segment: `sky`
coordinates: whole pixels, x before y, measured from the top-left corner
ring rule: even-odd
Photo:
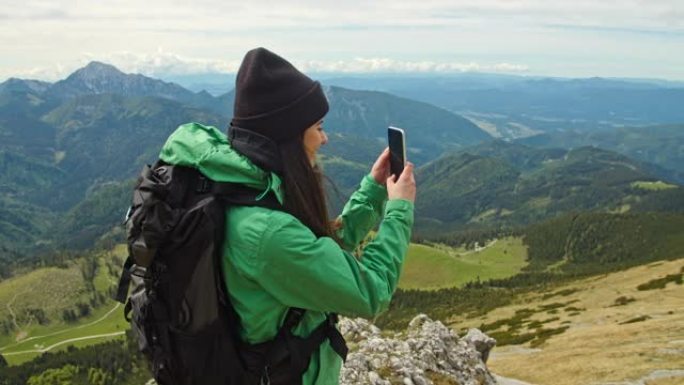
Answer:
[[[251,48],[263,46],[283,56],[305,72],[431,74],[477,72],[569,77],[621,77],[684,80],[684,0],[622,1],[482,0],[464,1],[420,0],[368,1],[346,0],[258,1],[192,0],[88,0],[1,0],[0,5],[0,81],[13,77],[55,81],[94,60],[113,64],[125,72],[160,77],[178,75],[217,73],[235,73],[244,54]]]

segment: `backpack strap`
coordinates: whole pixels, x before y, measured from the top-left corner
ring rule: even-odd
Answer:
[[[332,313],[327,316],[326,320],[310,333],[308,337],[304,338],[295,336],[292,332],[292,328],[298,324],[305,314],[305,310],[300,308],[290,308],[272,346],[266,355],[264,363],[268,366],[272,366],[276,365],[289,355],[291,358],[292,366],[302,371],[306,371],[311,356],[318,349],[325,339],[329,339],[331,346],[336,353],[345,361],[348,351],[344,338],[335,326],[338,319],[337,314]]]
[[[123,266],[117,289],[114,299],[118,302],[125,304],[131,280],[131,274],[130,270],[135,262],[133,258],[129,255],[126,260]]]
[[[297,366],[297,359],[303,359],[302,365],[304,370],[307,368],[310,357],[319,347],[325,339],[329,339],[330,344],[332,349],[345,361],[347,356],[348,350],[344,338],[335,326],[338,319],[337,314],[332,313],[327,316],[326,320],[322,323],[306,338],[301,338],[295,337],[288,328],[286,340],[290,348],[290,352],[293,358],[293,363]]]
[[[335,312],[328,315],[327,324],[326,335],[330,342],[332,349],[346,362],[347,355],[349,350],[344,339],[344,338],[335,325],[337,324],[338,320],[338,316]]]

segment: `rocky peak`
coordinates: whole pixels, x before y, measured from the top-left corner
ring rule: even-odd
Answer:
[[[120,81],[126,77],[127,75],[112,65],[100,62],[94,61],[88,64],[84,67],[71,74],[67,79],[72,81],[95,82],[107,79],[115,79]]]
[[[169,83],[139,74],[127,74],[111,65],[94,61],[73,73],[65,79],[54,84],[50,91],[51,95],[61,99],[66,99],[82,95],[111,93],[128,97],[133,96],[152,96],[187,102],[191,101],[196,95],[174,83]]]

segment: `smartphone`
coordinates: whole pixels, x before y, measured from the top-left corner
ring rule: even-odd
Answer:
[[[405,133],[403,129],[391,126],[388,126],[388,140],[390,152],[390,173],[399,177],[403,171],[406,160],[406,156]]]

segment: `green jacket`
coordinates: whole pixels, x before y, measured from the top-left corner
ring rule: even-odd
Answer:
[[[368,174],[361,182],[360,188],[352,195],[341,214],[342,226],[338,233],[344,248],[328,237],[318,238],[296,218],[284,212],[260,207],[239,206],[228,209],[226,224],[226,240],[223,253],[223,268],[231,300],[241,319],[241,337],[249,343],[260,343],[274,338],[290,306],[308,309],[304,317],[292,333],[305,337],[325,320],[327,311],[346,316],[372,318],[387,308],[397,283],[409,242],[413,216],[413,204],[405,200],[387,200],[387,191]],[[282,201],[281,179],[275,174],[263,171],[231,148],[225,135],[213,127],[190,123],[179,127],[169,138],[161,151],[160,158],[168,163],[195,167],[212,180],[241,183],[267,192],[271,191]],[[314,354],[303,378],[303,384],[338,384],[342,361],[326,340]],[[366,245],[359,259],[351,253],[385,214],[374,241]]]

